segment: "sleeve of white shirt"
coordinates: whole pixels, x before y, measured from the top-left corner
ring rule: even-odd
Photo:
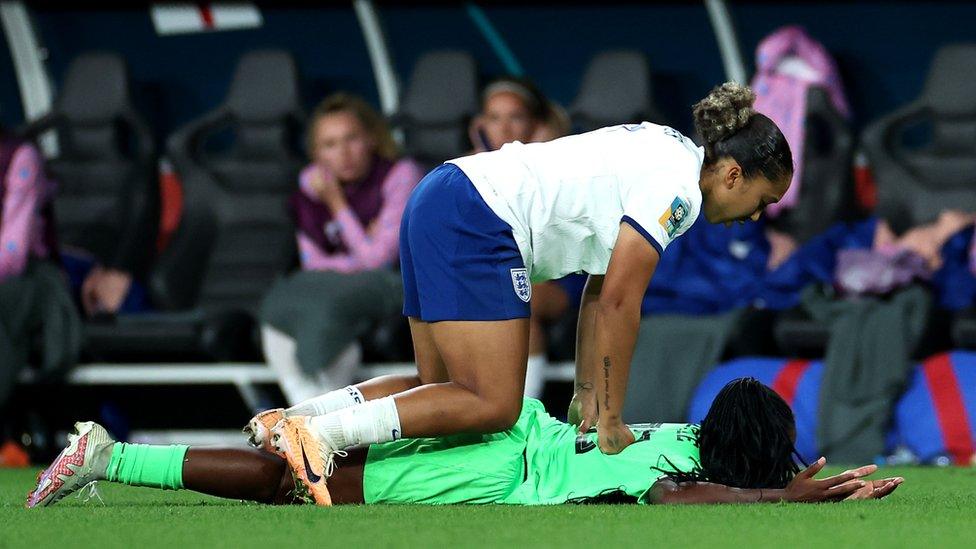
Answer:
[[[694,222],[700,207],[698,196],[693,196],[683,186],[660,181],[633,186],[624,203],[622,222],[630,225],[639,233],[662,255],[669,244],[688,229]]]

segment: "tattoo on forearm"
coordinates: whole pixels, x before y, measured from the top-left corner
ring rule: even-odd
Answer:
[[[576,387],[577,391],[584,390],[592,390],[594,385],[590,382],[586,382],[582,383],[577,382]]]
[[[605,410],[609,410],[609,394],[610,374],[611,364],[609,356],[603,356],[603,366],[605,387],[604,406]]]

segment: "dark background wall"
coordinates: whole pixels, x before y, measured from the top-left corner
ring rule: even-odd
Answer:
[[[57,84],[70,60],[81,51],[101,48],[121,52],[130,64],[138,103],[161,137],[222,99],[239,54],[255,47],[281,47],[293,51],[306,78],[305,99],[309,107],[324,94],[337,88],[358,92],[378,102],[371,66],[358,22],[351,8],[261,7],[265,25],[257,30],[159,37],[154,31],[147,8],[86,10],[32,8],[40,36],[49,53],[48,66]],[[668,121],[684,130],[690,125],[688,106],[725,78],[718,50],[703,4],[696,2],[557,6],[546,2],[522,6],[488,4],[483,8],[528,72],[550,96],[566,105],[574,97],[585,62],[596,52],[612,48],[635,48],[648,53],[654,71],[655,97]],[[756,45],[766,35],[784,24],[801,24],[838,58],[858,127],[918,95],[932,54],[943,44],[976,40],[976,4],[935,2],[798,3],[730,2],[744,52],[750,62]],[[420,53],[437,48],[464,48],[476,56],[485,77],[503,73],[503,67],[461,6],[378,4],[400,77],[405,78]],[[0,53],[0,123],[14,126],[23,120],[10,58],[3,43]]]

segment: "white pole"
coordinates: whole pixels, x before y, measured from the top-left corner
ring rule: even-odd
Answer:
[[[354,0],[353,5],[358,19],[362,28],[378,89],[381,107],[384,114],[391,115],[397,111],[399,106],[399,86],[393,66],[386,39],[382,29],[376,9],[371,0]]]
[[[24,112],[25,120],[32,121],[42,117],[50,111],[52,103],[52,86],[43,64],[43,58],[46,54],[39,45],[25,5],[21,0],[0,2],[0,17],[14,66]],[[53,132],[47,132],[42,136],[40,144],[46,157],[57,156],[57,142]]]
[[[705,0],[705,5],[716,36],[726,74],[728,80],[741,84],[747,84],[748,82],[745,66],[727,4],[724,0]]]

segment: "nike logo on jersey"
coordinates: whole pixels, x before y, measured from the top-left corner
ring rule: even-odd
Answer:
[[[577,436],[575,446],[575,454],[584,454],[596,448],[596,443],[588,438],[585,434],[581,434]]]
[[[305,473],[309,481],[313,483],[317,483],[322,480],[322,476],[317,474],[313,471],[308,459],[304,448],[304,444],[300,442],[301,449],[304,465]]]

